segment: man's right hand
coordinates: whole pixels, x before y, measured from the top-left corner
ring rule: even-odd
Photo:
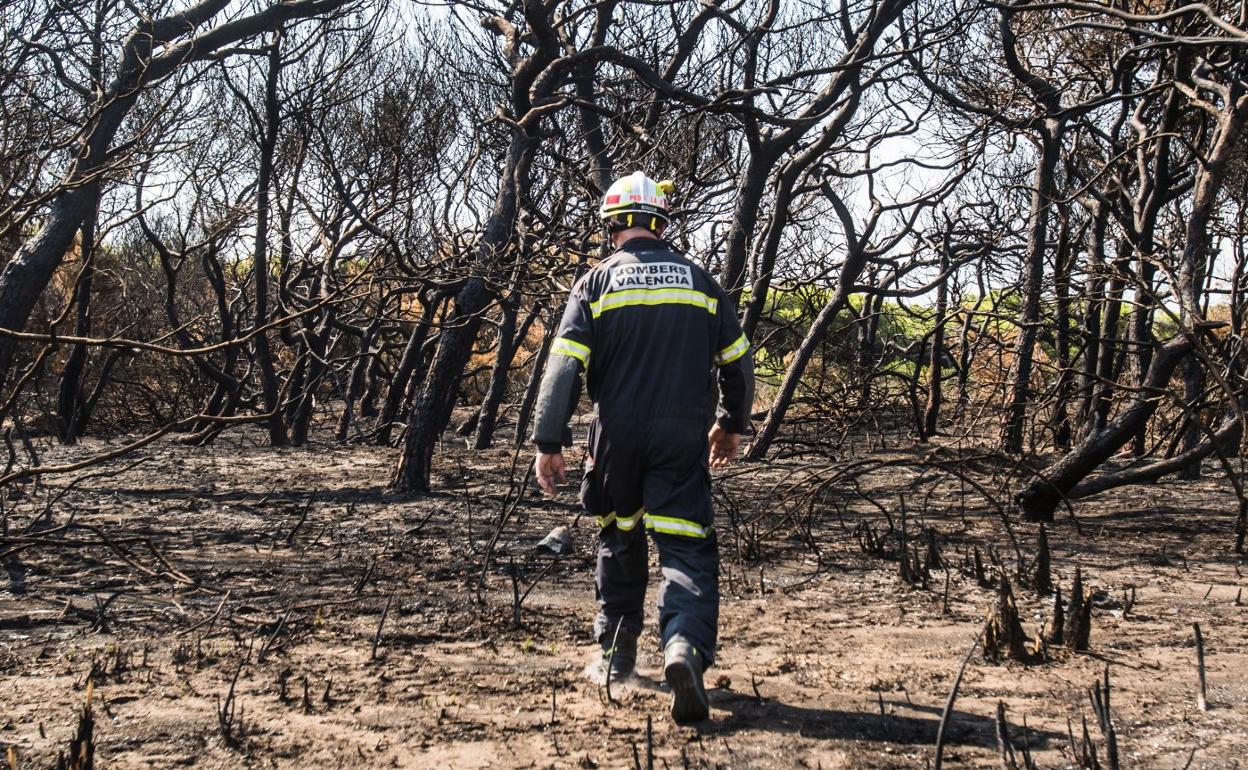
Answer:
[[[711,468],[722,468],[728,466],[731,462],[736,457],[741,440],[741,434],[730,433],[717,424],[709,431],[708,438],[710,447],[709,464]]]
[[[553,498],[557,495],[557,483],[567,483],[565,460],[561,452],[551,453],[545,453],[538,451],[535,463],[535,471],[540,488]]]

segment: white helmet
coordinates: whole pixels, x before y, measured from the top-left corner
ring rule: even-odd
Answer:
[[[614,181],[607,191],[600,207],[600,218],[617,227],[644,227],[657,231],[660,220],[664,225],[670,221],[668,196],[674,189],[674,183],[667,180],[657,182],[639,171]]]

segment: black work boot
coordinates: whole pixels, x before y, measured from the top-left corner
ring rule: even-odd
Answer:
[[[664,651],[664,677],[672,692],[671,713],[673,720],[680,725],[694,724],[709,718],[709,700],[703,684],[704,659],[696,648],[683,639],[677,637],[668,643]]]
[[[602,639],[603,670],[612,682],[620,681],[632,675],[635,668],[637,653],[637,638],[626,634],[621,630],[614,640],[607,638]]]

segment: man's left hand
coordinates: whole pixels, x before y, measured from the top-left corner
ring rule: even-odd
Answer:
[[[710,431],[708,438],[710,448],[709,465],[713,468],[722,468],[728,466],[737,454],[742,435],[728,432],[717,424]]]
[[[535,462],[535,471],[540,488],[550,496],[555,497],[558,492],[556,484],[561,483],[567,483],[566,467],[562,452],[550,453],[545,453],[538,451]]]

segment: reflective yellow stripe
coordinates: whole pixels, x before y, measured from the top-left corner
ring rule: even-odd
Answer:
[[[700,538],[707,538],[711,533],[714,527],[704,527],[692,521],[673,517],[661,516],[646,513],[644,509],[640,509],[630,517],[620,517],[614,512],[596,518],[600,527],[605,528],[614,523],[622,532],[632,531],[644,518],[645,528],[663,534]]]
[[[692,521],[671,517],[653,515],[647,513],[645,516],[646,528],[659,533],[698,538],[706,538],[713,531],[713,527],[703,527]]]
[[[619,517],[614,511],[604,516],[597,517],[597,521],[600,527],[604,528],[613,523],[622,531],[629,531],[633,530],[644,515],[644,509],[640,509],[630,517]]]
[[[701,292],[688,289],[638,289],[607,293],[591,304],[592,317],[597,318],[606,311],[628,306],[648,306],[670,304],[682,304],[703,308],[713,315],[717,308],[717,300]]]
[[[588,362],[591,352],[590,348],[582,344],[566,338],[561,337],[556,339],[551,349],[552,354],[571,357],[581,362],[583,366],[588,367]]]
[[[616,520],[617,527],[622,531],[632,531],[641,519],[644,514],[644,509],[640,509],[631,517],[625,518],[621,517]]]
[[[715,357],[715,363],[720,366],[727,365],[741,358],[750,348],[749,341],[744,333],[736,341],[719,352]]]

